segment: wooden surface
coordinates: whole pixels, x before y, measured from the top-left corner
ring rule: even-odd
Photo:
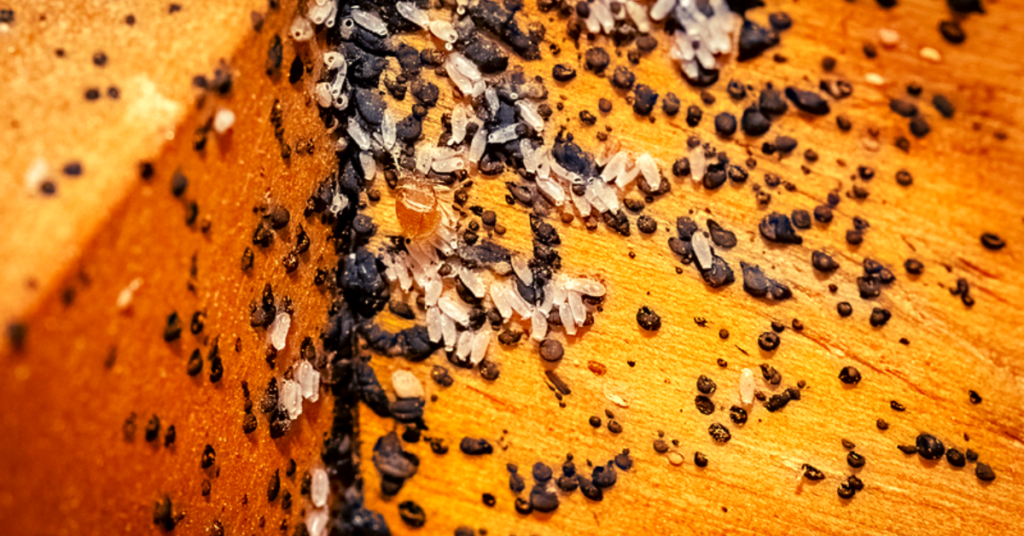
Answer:
[[[444,438],[451,452],[435,456],[424,442],[406,446],[424,461],[394,499],[383,500],[369,449],[394,423],[360,411],[367,506],[384,514],[395,534],[411,533],[396,514],[399,502],[414,499],[428,514],[423,534],[450,534],[459,525],[488,528],[489,534],[777,533],[986,534],[1020,530],[1022,479],[1022,276],[1020,270],[1024,198],[1017,175],[1023,76],[1017,45],[1024,35],[1019,2],[987,2],[988,14],[964,21],[969,40],[958,48],[944,43],[935,28],[948,14],[941,2],[906,0],[890,12],[862,0],[852,3],[773,2],[750,16],[763,23],[767,12],[785,8],[795,21],[777,50],[789,59],[780,65],[767,58],[725,68],[697,130],[655,111],[655,124],[637,118],[606,81],[584,72],[564,88],[549,79],[554,62],[576,62],[561,19],[544,14],[549,36],[564,52],[525,67],[548,80],[552,103],[565,103],[551,123],[567,123],[585,149],[599,151],[595,134],[607,124],[625,149],[649,151],[668,169],[692,132],[711,142],[714,114],[743,111],[724,94],[724,81],[816,87],[823,54],[838,58],[836,73],[856,83],[853,96],[832,106],[852,119],[854,129],[841,134],[831,117],[812,119],[790,111],[765,139],[789,133],[822,156],[804,176],[798,154],[780,161],[760,155],[760,140],[713,141],[737,160],[750,148],[759,164],[747,185],[708,192],[686,180],[672,179],[673,192],[645,209],[662,227],[653,237],[559,224],[564,271],[604,279],[610,291],[594,326],[568,343],[558,372],[573,389],[563,409],[545,384],[534,344],[491,350],[502,374],[493,384],[454,366],[455,386],[439,389],[428,379],[431,364],[447,364],[440,353],[420,364],[378,357],[371,362],[384,382],[393,368],[410,368],[439,399],[426,405],[427,436]],[[241,381],[248,380],[258,407],[261,386],[291,363],[299,341],[322,326],[327,301],[310,283],[315,267],[329,263],[320,226],[307,225],[315,246],[292,277],[281,268],[285,234],[266,252],[258,252],[252,276],[241,275],[238,261],[257,220],[251,208],[267,199],[290,208],[293,234],[306,196],[332,165],[315,111],[300,92],[263,75],[267,40],[292,16],[289,2],[256,35],[247,15],[264,2],[190,3],[167,20],[166,5],[136,5],[137,27],[103,33],[118,42],[105,46],[89,29],[122,24],[122,6],[33,2],[19,7],[15,34],[5,34],[0,84],[12,105],[0,109],[0,192],[3,196],[0,247],[0,321],[26,321],[31,328],[24,352],[1,354],[0,525],[12,534],[156,533],[151,505],[166,492],[186,515],[179,533],[202,535],[216,518],[233,534],[274,533],[285,517],[293,526],[303,505],[296,482],[281,480],[297,499],[290,514],[265,500],[268,478],[291,457],[307,470],[331,421],[329,399],[308,407],[287,440],[269,440],[263,416],[254,435],[243,435]],[[795,299],[774,305],[746,296],[739,281],[725,290],[709,291],[666,247],[676,216],[709,213],[741,238],[739,247],[722,254],[739,274],[739,261],[755,262],[794,288]],[[515,462],[530,484],[529,467],[538,460],[557,466],[571,452],[580,466],[606,462],[627,447],[635,463],[598,504],[573,493],[553,515],[516,515],[504,465]],[[768,210],[812,209],[833,189],[849,190],[849,177],[861,163],[877,168],[867,201],[842,200],[832,224],[804,232],[803,246],[772,247],[751,231]],[[191,134],[219,101],[197,110],[191,76],[211,72],[223,56],[239,73],[229,104],[240,118],[228,145],[212,137],[204,158],[191,151]],[[803,398],[775,414],[757,407],[743,429],[731,425],[726,409],[736,401],[739,370],[768,361],[784,375],[783,387],[805,379]],[[248,308],[266,281],[293,299],[298,314],[276,372],[267,368],[261,334],[248,327]],[[983,486],[972,473],[902,455],[896,449],[924,431],[979,453],[999,477]],[[528,214],[505,204],[503,178],[477,180],[469,201],[496,210],[508,231],[499,241],[520,252],[528,248]],[[932,133],[904,154],[891,145],[908,128],[887,106],[908,82],[921,82]],[[82,159],[87,175],[74,181],[60,178],[58,199],[29,198],[20,188],[35,152],[60,166],[66,157]],[[899,280],[876,301],[894,312],[881,330],[867,325],[871,305],[858,298],[854,281],[867,255],[893,268]],[[667,59],[662,46],[633,69],[639,81],[680,96],[684,107],[700,100]],[[283,165],[267,117],[274,98],[282,98],[289,141],[312,136],[318,152]],[[187,355],[219,335],[226,373],[218,387],[184,374]],[[213,222],[209,235],[185,227],[183,205],[168,194],[170,174],[179,167],[191,178],[187,194]],[[209,312],[203,339],[184,332],[180,343],[168,346],[160,337],[167,314],[175,310],[187,320],[199,308]],[[840,438],[852,440],[869,462],[856,473],[867,487],[850,502],[838,499],[835,487],[850,473]],[[774,357],[760,355],[755,338],[775,319],[788,325],[796,317],[806,326],[800,335],[788,328]],[[796,193],[774,188],[768,208],[757,207],[751,187],[769,170],[797,184]],[[177,428],[177,442],[169,449],[142,440],[146,419],[154,413]],[[122,102],[80,103],[83,86],[108,83],[100,75],[121,80]],[[868,61],[859,50],[883,26],[899,31],[902,44]],[[692,408],[699,374],[715,378],[717,413],[703,417]],[[383,237],[398,233],[390,192],[380,183],[384,198],[370,209]],[[686,463],[676,468],[650,447],[659,429],[678,442]],[[470,459],[456,448],[462,436],[485,437],[508,448]],[[843,266],[828,278],[812,272],[809,252],[820,247],[832,252]],[[853,215],[868,218],[872,227],[860,248],[847,247],[842,237]],[[640,332],[634,314],[641,304],[660,312],[664,326],[655,336]],[[144,279],[129,315],[114,307],[119,292],[137,276]],[[977,304],[969,310],[947,291],[959,276],[969,278]],[[955,119],[942,120],[926,101],[940,91],[958,106]],[[617,436],[586,422],[610,408],[625,430]],[[199,469],[200,453],[207,442],[217,449],[218,479]],[[850,390],[835,378],[845,364],[860,367],[865,381]],[[726,445],[713,444],[706,431],[712,421],[729,425],[734,438]],[[67,46],[67,79],[89,83],[64,83],[49,49]],[[978,236],[997,231],[1009,245],[999,253],[984,250]],[[158,173],[149,184],[138,181],[137,163],[152,158]],[[816,485],[800,479],[804,462],[821,469],[829,477]],[[911,255],[926,263],[924,275],[910,278],[900,266]],[[92,48],[107,48],[110,65],[93,75]],[[124,441],[121,424],[132,411],[138,415],[135,440]],[[942,63],[928,63],[916,53],[925,44],[942,51]],[[902,167],[914,173],[914,186],[899,188],[892,177]],[[889,83],[878,89],[861,83],[866,72],[880,73]],[[877,127],[882,150],[869,152],[861,140]],[[583,108],[600,116],[596,127],[583,127],[576,118]],[[192,254],[199,260],[196,292],[187,287]],[[596,111],[599,96],[612,98],[615,108],[607,117]],[[853,302],[854,315],[840,320],[834,304]],[[153,108],[161,100],[132,89],[149,87],[173,103]],[[197,493],[204,477],[213,481],[210,500]],[[697,449],[711,460],[703,470],[691,463]],[[434,112],[424,137],[437,135],[439,114]],[[451,88],[442,80],[442,106],[451,106]],[[384,312],[381,322],[394,327],[409,325]],[[981,406],[968,403],[969,388],[985,397]],[[606,394],[626,397],[630,407],[617,407]],[[592,360],[608,368],[600,377],[588,370]],[[65,288],[76,289],[72,306],[62,303]],[[909,408],[902,414],[888,408],[894,398]],[[482,504],[481,493],[495,494],[494,508]],[[874,426],[879,417],[892,424],[884,433]],[[285,39],[285,66],[295,54]],[[145,120],[132,120],[133,101]],[[116,346],[113,369],[103,365]]]
[[[290,24],[295,5],[286,1],[279,12],[267,11],[266,2],[185,2],[182,11],[168,16],[165,5],[150,2],[100,9],[93,3],[19,6],[16,27],[21,55],[3,71],[5,95],[16,95],[20,106],[0,112],[16,117],[21,129],[0,128],[4,158],[2,222],[8,231],[0,242],[4,290],[0,310],[29,325],[24,350],[12,353],[5,331],[0,370],[0,424],[0,532],[7,534],[163,534],[153,522],[154,503],[167,495],[182,518],[174,533],[209,534],[217,520],[228,534],[286,533],[291,534],[308,504],[300,492],[301,476],[316,463],[333,418],[333,401],[328,391],[306,409],[287,437],[271,440],[260,402],[268,382],[293,364],[303,337],[319,335],[330,299],[311,284],[317,268],[329,268],[335,262],[323,227],[302,220],[302,207],[316,184],[331,171],[335,156],[303,88],[264,74],[268,42]],[[61,74],[38,67],[56,46],[66,46],[73,69],[90,70],[92,50],[104,48],[109,65],[97,75],[120,83],[121,101],[85,103],[78,83],[61,85]],[[266,332],[249,327],[249,302],[258,301],[265,283],[272,284],[277,297],[290,296],[296,310],[285,350],[278,353],[275,371],[266,364]],[[22,171],[36,147],[56,163],[79,157],[86,172],[79,179],[60,178],[57,198],[30,197],[20,191]],[[291,210],[292,222],[265,251],[251,245],[252,231],[260,219],[253,207],[279,204]],[[167,124],[131,117],[137,108],[152,105],[155,98],[122,81],[148,76],[177,112]],[[205,153],[193,151],[193,134],[221,106],[233,110],[239,118],[229,136],[210,135]],[[281,99],[286,141],[311,140],[317,148],[313,155],[297,154],[285,163],[268,117],[275,99]],[[212,75],[221,57],[230,60],[235,85],[229,96],[206,95],[190,84],[194,74]],[[313,243],[293,274],[286,274],[280,260],[294,245],[298,222],[303,224]],[[243,381],[248,382],[259,428],[249,435],[243,434]],[[179,341],[164,343],[164,327],[170,312],[177,312],[185,326]],[[223,380],[211,384],[209,352],[217,342],[224,366]],[[170,195],[171,175],[180,168],[190,182],[181,200]],[[186,375],[188,356],[198,347],[206,363],[196,378]],[[127,310],[117,308],[118,296],[134,280],[142,281]],[[144,440],[146,424],[154,413],[162,423],[157,441]],[[244,274],[239,267],[246,245],[257,249],[253,269]],[[37,26],[34,13],[46,14],[49,22],[82,29],[58,31]],[[268,503],[268,485],[275,470],[280,472],[281,496]],[[200,216],[192,227],[185,225],[185,202],[197,201]],[[206,444],[216,449],[216,465],[204,471],[199,464]],[[189,331],[195,311],[206,312],[205,327],[198,336]],[[262,33],[254,32],[250,18],[252,8],[267,15]],[[154,163],[155,177],[141,181],[138,170],[143,160]],[[122,433],[126,418],[135,413],[136,432],[130,441]],[[127,12],[135,12],[138,21],[132,30],[117,30]],[[175,425],[176,439],[171,447],[163,446],[168,425]],[[297,475],[285,477],[288,459],[296,460]],[[296,53],[285,39],[286,68]],[[285,491],[293,494],[291,509],[281,508]],[[208,498],[200,495],[204,479],[212,484]],[[29,275],[38,281],[35,291],[25,286]],[[209,232],[199,230],[209,218]]]
[[[764,25],[768,12],[784,8],[795,20],[779,47],[754,62],[726,66],[712,92],[717,103],[705,107],[669,61],[665,42],[633,69],[639,83],[679,95],[684,111],[670,120],[657,106],[654,125],[634,113],[608,81],[585,71],[560,19],[542,16],[562,55],[525,66],[528,75],[542,74],[549,85],[551,104],[564,103],[548,125],[566,125],[583,148],[599,155],[603,146],[595,137],[607,125],[625,150],[652,153],[666,173],[693,133],[742,162],[748,151],[759,161],[747,184],[710,192],[685,179],[670,178],[673,191],[644,209],[660,223],[657,234],[621,237],[603,225],[591,233],[578,220],[559,228],[564,273],[602,278],[610,290],[593,327],[566,341],[566,356],[556,369],[572,390],[563,409],[546,385],[535,342],[490,353],[502,368],[496,382],[448,364],[440,354],[419,365],[383,357],[371,361],[382,379],[399,367],[413,371],[439,400],[426,405],[427,436],[443,438],[451,451],[439,457],[424,443],[406,446],[423,460],[419,471],[392,500],[380,496],[378,471],[365,468],[368,507],[381,511],[398,534],[411,532],[399,519],[397,504],[410,499],[424,507],[428,521],[423,533],[450,534],[459,525],[488,529],[489,534],[683,534],[687,533],[984,534],[1019,531],[1024,522],[1018,499],[1022,491],[1022,353],[1024,277],[1020,269],[1024,208],[1018,172],[1023,70],[1011,43],[1023,36],[1019,5],[987,3],[989,14],[964,21],[968,42],[958,47],[945,44],[935,27],[948,14],[940,2],[912,1],[886,12],[872,2],[854,2],[773,2],[749,15]],[[822,75],[820,60],[827,54],[839,60],[834,75],[855,83],[853,97],[832,104],[833,114],[818,119],[791,111],[763,138],[722,140],[713,135],[713,117],[723,110],[739,116],[751,98],[735,104],[724,91],[731,78],[761,88],[765,82],[813,89]],[[597,504],[575,492],[552,514],[515,514],[505,464],[515,463],[531,489],[530,467],[540,460],[556,470],[571,452],[578,468],[606,463],[627,447],[635,464]],[[690,212],[701,225],[708,216],[739,235],[740,245],[721,254],[738,274],[736,283],[722,290],[708,290],[692,266],[676,275],[677,257],[666,247],[676,218]],[[767,362],[784,374],[783,388],[806,380],[802,399],[773,414],[756,404],[745,427],[732,425],[727,409],[738,401],[739,372],[749,366],[764,389],[758,365]],[[771,211],[811,210],[838,187],[843,198],[830,225],[814,224],[801,246],[773,246],[754,233],[759,220]],[[509,231],[498,242],[530,255],[528,211],[504,203],[506,176],[476,179],[467,204],[492,208]],[[895,446],[912,443],[920,431],[936,434],[950,446],[978,451],[999,475],[991,485],[978,482],[971,465],[961,470],[900,453]],[[743,292],[738,261],[757,264],[792,287],[795,299],[773,305]],[[933,128],[922,141],[909,136],[907,121],[888,110],[889,97],[902,97],[911,81],[925,87],[918,104]],[[860,300],[855,283],[865,256],[891,267],[899,280],[876,300]],[[797,185],[796,192],[770,188],[771,205],[759,208],[750,186],[772,171]],[[395,428],[395,423],[361,411],[363,456],[368,461],[376,438]],[[773,356],[758,350],[757,336],[777,320],[789,326],[794,318],[803,321],[802,334],[787,328]],[[697,377],[703,373],[717,381],[715,414],[704,416],[694,409]],[[869,61],[860,50],[883,26],[900,32],[901,44]],[[764,157],[759,146],[780,134],[793,135],[801,144],[791,157]],[[867,201],[846,198],[858,164],[876,168]],[[685,464],[674,467],[651,447],[659,429],[678,442]],[[488,438],[497,450],[492,456],[469,457],[457,449],[464,436]],[[399,233],[388,196],[370,212],[381,224],[381,237]],[[809,261],[814,249],[826,249],[842,266],[829,277],[814,272]],[[634,314],[644,304],[661,314],[663,326],[654,336],[639,329]],[[848,246],[843,238],[855,215],[872,224],[861,247]],[[969,279],[977,304],[969,310],[947,290],[960,276]],[[850,501],[839,499],[836,488],[850,473],[861,477],[866,488]],[[954,120],[941,119],[929,102],[935,92],[947,95],[958,106]],[[841,438],[851,439],[868,462],[860,471],[848,467]],[[577,79],[563,85],[550,80],[551,66],[563,61],[577,68]],[[457,382],[445,390],[429,379],[432,364],[447,365]],[[978,238],[985,231],[999,232],[1010,244],[999,253],[983,249]],[[846,388],[836,377],[845,365],[858,366],[865,378],[857,388]],[[877,330],[867,322],[873,305],[891,309],[894,318]],[[706,429],[715,421],[730,427],[732,441],[714,444]],[[685,126],[687,105],[700,104],[705,116],[698,129]],[[921,277],[909,276],[901,265],[913,256],[927,265]],[[922,45],[941,50],[943,61],[933,65],[917,56]],[[808,176],[799,170],[807,147],[821,155]],[[816,484],[801,477],[806,462],[828,476]],[[894,175],[901,168],[913,172],[913,187],[897,186]],[[612,410],[624,431],[616,436],[607,430],[606,409]],[[882,74],[888,84],[876,89],[862,82],[867,72]],[[843,134],[834,123],[837,112],[849,116],[855,128]],[[879,152],[863,148],[869,129],[878,129]],[[844,320],[835,311],[839,301],[851,301],[855,313]],[[600,117],[593,128],[579,123],[581,109]],[[909,155],[893,146],[900,134],[912,139]],[[597,112],[600,96],[614,101],[610,115]],[[693,465],[695,450],[709,456],[707,469]],[[985,397],[981,406],[968,403],[969,388]],[[608,393],[629,399],[628,409],[611,402]],[[608,368],[600,377],[589,369],[594,361]],[[598,415],[606,425],[594,430],[587,421]],[[483,504],[483,492],[497,497],[494,508]],[[907,405],[906,413],[891,410],[891,399]],[[875,428],[878,417],[891,423],[887,432]],[[789,58],[785,64],[771,62],[773,51]],[[626,63],[624,51],[607,70]],[[392,316],[390,326],[410,325]]]

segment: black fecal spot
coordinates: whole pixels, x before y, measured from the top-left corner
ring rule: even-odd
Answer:
[[[739,50],[738,61],[746,61],[760,56],[763,52],[779,43],[779,39],[778,34],[771,30],[764,28],[750,20],[744,20],[741,30],[739,40]]]
[[[577,479],[581,493],[589,500],[599,502],[603,500],[603,494],[602,489],[594,484],[592,480],[581,475],[578,475]]]
[[[918,115],[918,110],[917,105],[910,101],[901,99],[890,99],[890,109],[894,112],[901,116],[909,118]]]
[[[460,442],[460,450],[467,455],[485,455],[493,453],[493,448],[487,440],[482,438],[478,438],[464,437]]]
[[[955,106],[945,96],[937,94],[933,98],[933,105],[940,114],[947,119],[952,118],[955,112]]]
[[[389,332],[374,324],[368,324],[360,327],[360,332],[373,350],[390,357],[404,357],[412,361],[418,361],[423,360],[439,347],[430,341],[426,326],[416,326],[407,328],[395,334]]]
[[[658,93],[654,92],[652,88],[644,84],[638,84],[635,90],[633,108],[635,113],[644,116],[648,116],[653,110],[658,98]]]
[[[383,309],[390,298],[390,293],[388,285],[381,277],[377,259],[369,252],[364,247],[344,257],[341,262],[341,266],[338,272],[338,283],[344,292],[347,301],[355,307],[356,311],[369,318]]]
[[[552,154],[558,163],[567,170],[578,174],[585,177],[596,176],[596,167],[593,156],[585,152],[577,145],[572,140],[571,136],[563,139],[556,138],[556,141],[552,148]]]
[[[741,127],[746,135],[753,136],[759,136],[767,132],[771,126],[771,122],[760,110],[757,105],[752,105],[745,109],[741,121]]]
[[[612,85],[618,88],[627,90],[632,88],[636,80],[635,74],[624,66],[617,66],[611,78]]]
[[[384,417],[390,416],[389,407],[389,402],[386,395],[377,378],[375,373],[371,367],[360,359],[353,364],[352,371],[353,388],[357,391],[360,399],[378,415]]]
[[[382,122],[384,113],[386,109],[386,104],[378,91],[359,88],[355,88],[355,99],[359,113],[366,122],[372,125],[378,125]],[[419,84],[420,87],[428,85],[433,86],[433,98],[436,103],[437,96],[437,87],[428,82],[424,84]],[[417,84],[414,83],[413,94],[422,101],[416,90]]]
[[[759,225],[759,229],[762,236],[768,241],[786,244],[801,244],[803,240],[799,235],[797,235],[788,216],[774,212],[763,218]]]
[[[593,47],[588,49],[584,55],[585,67],[591,71],[600,74],[605,70],[610,62],[610,57],[606,51],[600,47]]]
[[[296,55],[291,64],[289,71],[289,84],[296,84],[300,82],[305,71],[305,67],[300,56]]]
[[[551,512],[557,509],[559,505],[559,501],[557,493],[552,490],[548,490],[547,486],[538,484],[533,487],[530,494],[530,505],[534,510],[545,513]]]
[[[477,65],[482,73],[487,74],[499,73],[506,70],[508,66],[509,57],[500,46],[491,40],[481,36],[476,36],[463,50],[464,54]]]
[[[930,434],[920,433],[916,440],[917,453],[923,458],[930,460],[936,460],[941,458],[945,452],[945,447],[941,440]]]
[[[268,77],[275,78],[279,75],[281,66],[283,61],[283,48],[282,41],[279,35],[275,34],[271,39],[268,49],[265,70]]]
[[[762,113],[769,115],[781,115],[788,111],[788,105],[783,97],[782,93],[774,88],[769,82],[764,90],[761,91],[758,104]]]
[[[768,297],[775,300],[782,300],[791,297],[791,290],[785,285],[767,277],[765,275],[758,265],[751,265],[741,261],[741,268],[743,273],[744,285],[744,290],[753,297]]]
[[[980,0],[947,0],[948,7],[954,11],[961,13],[970,13],[974,12],[981,13],[985,13]]]
[[[825,115],[829,113],[830,109],[828,102],[815,92],[811,91],[800,90],[794,87],[787,87],[786,92],[787,98],[799,109],[807,113],[815,115]]]

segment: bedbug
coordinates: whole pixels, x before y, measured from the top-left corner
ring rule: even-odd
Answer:
[[[398,188],[396,206],[396,214],[400,224],[409,238],[419,238],[428,236],[434,233],[442,220],[442,210],[437,190],[432,182],[424,178],[417,177],[403,180]]]

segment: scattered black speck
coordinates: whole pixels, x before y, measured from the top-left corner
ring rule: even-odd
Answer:
[[[829,113],[830,109],[828,103],[821,96],[814,92],[810,91],[800,90],[794,87],[787,87],[786,92],[787,97],[796,107],[805,112],[814,115],[825,115]]]
[[[183,327],[180,318],[176,312],[173,312],[168,316],[164,330],[163,337],[166,342],[171,342],[179,339]]]
[[[936,460],[941,458],[945,452],[945,448],[942,442],[933,435],[922,433],[916,438],[916,445],[917,453],[923,458],[931,460]]]
[[[995,251],[1001,250],[1006,245],[1004,240],[999,236],[995,234],[987,232],[981,235],[981,242],[984,247],[990,250]]]
[[[420,506],[412,501],[407,500],[399,504],[398,508],[400,517],[404,523],[413,528],[420,528],[425,524],[426,518],[426,514]]]
[[[761,349],[765,351],[773,351],[777,349],[781,340],[779,336],[773,332],[769,331],[761,334],[758,339],[758,344]]]
[[[995,473],[990,466],[984,463],[979,462],[976,466],[976,475],[979,480],[987,482],[994,481],[996,477]]]
[[[965,42],[966,36],[958,20],[946,20],[939,23],[939,30],[942,36],[951,44],[959,44]]]
[[[211,445],[207,444],[204,448],[201,458],[201,468],[206,469],[213,466],[216,460],[216,455],[215,451]]]
[[[634,99],[633,108],[635,113],[644,116],[648,116],[653,110],[658,97],[658,93],[654,92],[652,88],[644,84],[637,84],[634,95]]]
[[[661,326],[661,319],[659,315],[647,306],[642,306],[638,311],[636,317],[638,325],[646,331],[658,331]]]
[[[858,384],[861,380],[861,374],[855,367],[847,366],[840,370],[839,378],[844,384],[853,385]]]
[[[886,309],[874,307],[869,320],[872,327],[882,327],[888,322],[891,317],[891,312]]]
[[[482,438],[476,438],[464,437],[460,442],[460,450],[467,455],[485,455],[493,453],[493,448],[487,440]]]
[[[731,435],[728,429],[724,426],[718,423],[713,423],[708,430],[713,440],[719,443],[726,443],[731,439]]]

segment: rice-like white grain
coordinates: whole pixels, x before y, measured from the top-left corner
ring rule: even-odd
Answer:
[[[441,320],[442,337],[445,345],[446,351],[450,351],[454,350],[458,335],[455,322],[452,318],[447,315],[442,313],[440,316]]]
[[[381,129],[384,146],[387,150],[393,149],[397,140],[397,128],[394,119],[390,113],[385,112],[382,123]]]
[[[460,333],[456,349],[456,356],[459,361],[466,361],[472,350],[474,339],[474,335],[472,331],[467,330]]]
[[[455,43],[458,39],[458,34],[450,21],[434,20],[429,23],[429,29],[432,34],[443,41],[450,43]]]
[[[565,191],[562,185],[550,177],[538,176],[535,181],[539,190],[551,200],[556,206],[560,206],[564,204],[566,197]]]
[[[309,510],[305,517],[304,522],[306,529],[310,536],[327,536],[327,527],[330,518],[329,513],[327,508],[318,508]]]
[[[437,306],[427,307],[426,316],[426,320],[429,338],[431,342],[436,344],[441,341],[442,335],[442,323],[441,318],[442,314]]]
[[[639,33],[646,34],[650,32],[651,28],[651,22],[647,15],[645,7],[632,0],[628,0],[625,4],[627,14],[634,22]]]
[[[373,155],[366,151],[362,151],[359,155],[360,163],[364,173],[364,180],[370,181],[375,177],[377,168],[376,160]]]
[[[463,303],[459,300],[454,299],[446,295],[440,297],[438,301],[438,305],[443,312],[454,320],[459,324],[464,326],[469,324],[469,316],[470,310],[469,306]]]
[[[397,10],[401,16],[423,28],[427,28],[430,23],[429,14],[425,11],[420,9],[412,2],[398,2],[396,5]]]
[[[741,373],[739,385],[740,398],[743,405],[748,405],[752,404],[755,396],[756,385],[753,373],[749,368],[744,368]]]
[[[575,321],[572,314],[570,306],[566,303],[562,303],[559,307],[559,317],[564,328],[567,334],[571,335],[575,335],[577,331]]]
[[[595,12],[592,8],[591,11],[587,18],[584,21],[587,27],[588,32],[592,34],[601,34],[601,25]]]
[[[432,279],[426,283],[424,299],[427,306],[433,306],[437,304],[443,289],[443,283],[438,279]]]
[[[537,313],[532,315],[531,320],[531,339],[538,341],[543,340],[547,334],[548,326],[547,320],[545,315]]]
[[[641,169],[635,162],[628,170],[621,172],[615,180],[615,185],[620,189],[624,189],[635,180],[640,173]]]
[[[691,239],[691,243],[698,266],[701,270],[707,270],[711,268],[713,260],[713,254],[708,240],[704,233],[699,231],[694,233]]]
[[[353,9],[351,15],[353,20],[362,27],[371,32],[380,36],[385,36],[388,34],[386,25],[382,19],[375,13],[361,9]]]
[[[534,280],[532,271],[529,267],[527,261],[521,256],[516,255],[511,257],[511,261],[512,267],[515,273],[524,284],[528,286],[532,286]]]
[[[474,271],[463,266],[459,270],[459,276],[464,285],[478,298],[483,298],[486,294],[486,286],[478,274]]]
[[[467,127],[469,120],[465,107],[461,104],[457,104],[454,108],[451,115],[452,135],[449,144],[459,144],[464,140],[467,132]]]
[[[281,312],[276,315],[275,319],[269,327],[267,331],[268,338],[275,349],[279,351],[285,348],[288,333],[290,329],[291,322],[291,318],[289,314]]]
[[[354,116],[350,116],[348,119],[348,128],[347,132],[360,148],[365,151],[369,149],[371,145],[370,135],[365,131]]]
[[[688,159],[690,164],[691,179],[695,182],[699,182],[703,180],[707,167],[707,160],[703,147],[699,145],[690,150]]]
[[[407,370],[396,370],[391,377],[391,381],[396,397],[401,398],[424,398],[424,390],[421,382],[413,373]]]
[[[316,508],[325,507],[329,492],[329,480],[326,471],[322,468],[317,467],[311,471],[310,498]]]
[[[421,147],[416,153],[415,161],[416,165],[416,170],[421,174],[425,175],[430,171],[433,156],[433,152],[426,148]]]
[[[544,298],[538,308],[545,315],[549,314],[554,304],[554,293],[552,284],[550,281],[544,284],[543,289]]]
[[[657,165],[649,153],[644,153],[636,160],[636,165],[639,169],[651,191],[657,191],[660,185],[661,178],[659,170]]]
[[[513,123],[490,133],[487,139],[488,143],[497,144],[501,144],[518,138],[516,131],[518,124]]]
[[[543,119],[534,104],[523,100],[517,102],[523,122],[539,133],[543,131],[545,124]]]
[[[482,157],[484,152],[486,149],[488,134],[487,130],[481,126],[477,131],[472,140],[469,153],[469,160],[474,163],[478,163]]]
[[[467,94],[467,95],[473,92],[474,86],[474,81],[467,76],[457,68],[452,57],[455,53],[451,53],[444,66],[449,77],[462,93]]]
[[[301,389],[301,394],[303,398],[312,402],[316,402],[319,397],[320,374],[306,359],[300,359],[294,370],[293,376],[295,380],[299,385]]]
[[[301,386],[296,382],[285,378],[281,383],[279,394],[279,402],[287,412],[291,420],[295,420],[302,412],[302,399]]]
[[[625,151],[619,151],[610,159],[602,172],[600,176],[605,182],[610,182],[616,179],[626,168],[629,158],[629,154]]]
[[[314,34],[314,30],[312,25],[308,19],[300,15],[294,19],[289,29],[289,35],[294,41],[301,42],[310,40]]]
[[[577,324],[582,325],[586,319],[586,308],[582,301],[582,296],[579,292],[569,291],[567,297],[567,301],[574,320]]]
[[[676,5],[677,0],[657,0],[651,8],[650,13],[650,18],[656,21],[660,21],[667,17]]]
[[[478,67],[470,60],[460,53],[456,52],[449,53],[448,59],[457,70],[473,82],[482,80],[482,75]]]
[[[599,282],[583,278],[571,278],[565,284],[565,289],[568,291],[572,291],[577,292],[583,295],[594,297],[600,297],[605,295],[606,289],[604,285]]]
[[[470,357],[470,361],[471,365],[477,365],[486,357],[491,338],[491,330],[487,327],[483,327],[474,334]]]
[[[432,169],[439,173],[451,173],[465,168],[465,160],[460,156],[456,156],[442,160],[435,159],[432,163]]]
[[[512,316],[513,310],[511,305],[506,296],[506,290],[503,285],[494,284],[490,288],[490,295],[492,301],[504,320],[509,320]]]
[[[597,21],[600,25],[603,32],[610,35],[614,29],[615,21],[614,17],[606,0],[597,0],[590,3],[591,16],[595,17]]]

